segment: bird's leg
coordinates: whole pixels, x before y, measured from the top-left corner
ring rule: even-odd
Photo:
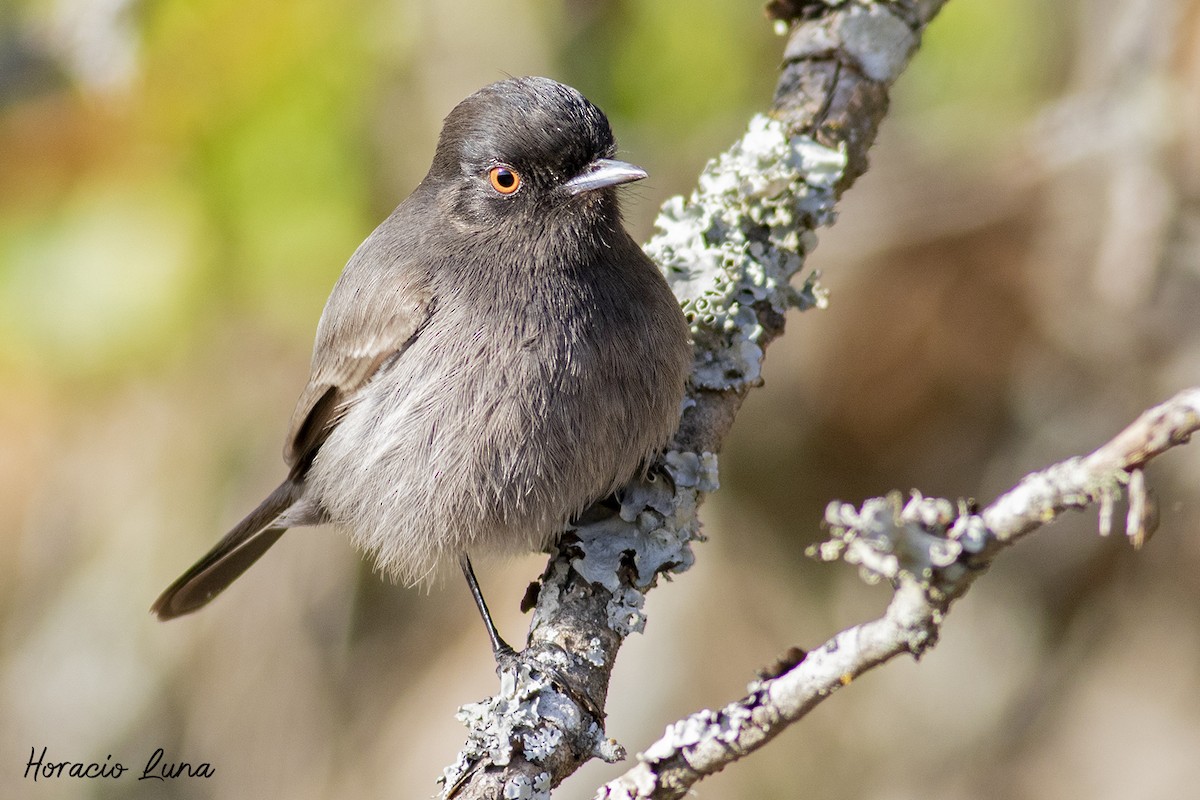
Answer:
[[[460,564],[470,591],[481,616],[488,634],[496,661],[499,664],[515,655],[515,651],[502,639],[487,607],[468,556],[464,552],[460,557]]]
[[[514,668],[521,663],[525,663],[532,668],[544,674],[558,689],[569,697],[580,707],[597,720],[604,720],[604,710],[591,700],[589,696],[575,688],[557,669],[544,663],[532,664],[525,660],[524,654],[518,654],[501,637],[491,617],[468,556],[464,553],[460,555],[460,565],[490,638],[494,656],[499,671]]]

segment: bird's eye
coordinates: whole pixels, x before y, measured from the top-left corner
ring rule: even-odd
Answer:
[[[503,195],[510,195],[514,193],[520,188],[522,180],[519,174],[507,166],[497,165],[489,169],[488,174],[489,183],[494,190]]]

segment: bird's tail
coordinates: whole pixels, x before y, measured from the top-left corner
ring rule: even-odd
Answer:
[[[169,620],[195,611],[204,606],[234,581],[271,547],[287,529],[273,525],[287,509],[298,500],[301,487],[290,477],[278,487],[253,511],[224,536],[209,552],[165,590],[154,603],[150,610],[161,620]]]

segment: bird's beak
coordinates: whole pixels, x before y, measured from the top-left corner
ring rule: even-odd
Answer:
[[[647,177],[647,173],[640,168],[628,163],[612,159],[600,158],[591,162],[576,176],[565,183],[564,187],[572,194],[578,194],[588,191],[633,182]]]

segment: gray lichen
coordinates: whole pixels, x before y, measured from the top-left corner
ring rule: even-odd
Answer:
[[[536,730],[526,732],[522,736],[523,751],[527,758],[535,762],[541,762],[554,753],[563,738],[562,730],[552,727],[544,727]]]
[[[674,450],[664,453],[663,460],[677,487],[692,488],[705,493],[715,491],[719,486],[716,455],[712,453],[699,454]]]
[[[645,596],[638,590],[626,587],[619,587],[614,592],[606,607],[607,623],[610,628],[623,638],[627,637],[632,633],[644,633],[646,619],[643,609]]]
[[[599,725],[593,722],[589,730],[592,735],[594,746],[593,753],[605,763],[618,763],[626,758],[625,748],[616,740],[606,737]]]
[[[454,764],[444,770],[442,781],[446,787],[454,786],[472,765],[482,760],[498,766],[509,764],[518,747],[525,758],[534,763],[541,763],[554,753],[563,740],[562,731],[577,728],[580,722],[578,709],[570,700],[560,694],[545,677],[531,669],[529,665],[521,663],[514,669],[506,669],[501,673],[500,692],[484,701],[462,705],[456,716],[468,729],[467,741]],[[543,796],[535,793],[528,797]]]
[[[830,527],[831,539],[808,549],[808,555],[828,561],[839,559],[859,566],[865,579],[872,582],[882,579],[894,580],[902,574],[910,574],[928,585],[936,576],[953,581],[965,568],[964,557],[981,552],[988,542],[988,531],[981,517],[968,511],[963,503],[956,504],[941,498],[927,498],[916,492],[903,505],[900,492],[892,492],[887,497],[868,499],[859,509],[850,504],[834,502],[827,507],[825,523]]]
[[[606,662],[603,643],[599,637],[593,637],[589,640],[585,650],[580,655],[586,662],[595,667],[602,667]]]
[[[845,171],[845,150],[828,148],[805,136],[789,137],[783,123],[758,114],[741,140],[704,168],[696,191],[685,201],[681,196],[667,201],[656,221],[657,231],[645,250],[664,270],[688,317],[697,346],[698,359],[693,372],[693,384],[702,389],[738,389],[759,382],[762,357],[762,329],[755,306],[764,302],[780,314],[789,307],[824,306],[825,296],[811,277],[798,291],[789,283],[802,267],[804,256],[817,244],[813,229],[834,219],[835,188]]]
[[[548,773],[543,772],[532,778],[521,774],[515,775],[505,784],[502,797],[506,800],[550,800],[550,777]]]
[[[690,543],[699,537],[699,524],[696,513],[697,493],[715,490],[718,484],[716,455],[709,453],[700,454],[670,450],[664,457],[664,465],[670,480],[661,475],[650,475],[627,486],[622,492],[620,514],[576,529],[580,554],[572,560],[572,567],[589,582],[598,583],[616,594],[621,588],[621,569],[631,553],[636,574],[632,579],[638,588],[648,587],[659,572],[684,572],[694,561]],[[640,601],[630,599],[617,602],[640,609]]]
[[[703,709],[668,726],[663,736],[649,748],[638,756],[640,761],[651,763],[669,760],[685,749],[707,741],[714,741],[731,744],[737,741],[746,726],[753,724],[751,710],[738,703],[733,703],[718,711]]]

